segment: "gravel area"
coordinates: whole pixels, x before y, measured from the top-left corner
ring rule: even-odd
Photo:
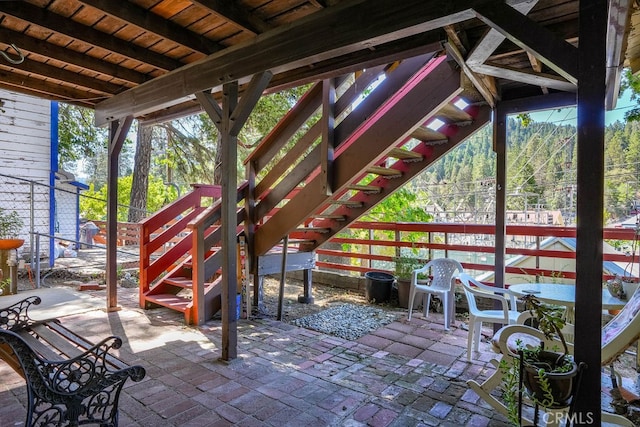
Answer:
[[[332,307],[312,315],[293,320],[291,323],[295,325],[336,336],[348,340],[354,340],[396,320],[400,315],[371,306],[348,304],[344,304],[338,306]]]

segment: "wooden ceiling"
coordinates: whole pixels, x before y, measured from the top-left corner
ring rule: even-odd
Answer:
[[[29,0],[25,1],[0,1],[0,47],[12,60],[18,57],[11,44],[19,48],[26,58],[19,65],[0,58],[0,87],[54,100],[95,108],[100,114],[99,125],[125,114],[145,120],[161,120],[201,110],[192,94],[202,90],[219,91],[223,83],[236,80],[245,85],[253,74],[266,71],[273,75],[267,90],[272,91],[437,50],[446,51],[466,73],[468,85],[476,98],[487,102],[533,95],[575,90],[575,82],[567,68],[573,56],[567,46],[578,44],[578,0],[508,0],[506,8],[501,1],[475,0],[204,0]],[[611,96],[617,91],[617,77],[623,64],[637,68],[638,46],[635,29],[637,5],[630,0],[611,0],[610,35],[608,40]],[[521,22],[522,15],[511,16],[515,9],[528,16],[528,21]],[[525,48],[535,42],[542,48],[535,51]]]

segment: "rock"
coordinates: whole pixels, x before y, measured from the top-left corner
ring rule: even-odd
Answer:
[[[129,278],[124,278],[120,280],[120,286],[124,288],[134,288],[138,287],[138,281],[134,279],[129,276]]]

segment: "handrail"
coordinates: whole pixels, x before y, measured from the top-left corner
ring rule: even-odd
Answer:
[[[153,215],[140,222],[140,235],[139,239],[140,251],[140,301],[144,301],[143,294],[149,291],[150,284],[154,281],[184,255],[189,249],[191,244],[190,235],[186,230],[189,222],[205,209],[203,199],[207,198],[212,200],[221,196],[220,186],[214,185],[194,184],[192,192],[186,194],[182,197],[164,207]]]
[[[193,314],[196,318],[189,321],[198,324],[204,323],[205,309],[205,283],[218,269],[220,253],[208,258],[206,256],[216,244],[220,244],[222,237],[221,227],[215,225],[221,220],[222,201],[218,200],[211,206],[197,215],[187,226],[190,231],[189,236],[191,248],[192,274]],[[244,200],[248,184],[244,183],[238,187],[236,200],[237,204]],[[244,220],[244,209],[237,209],[238,214],[236,220],[237,228]]]

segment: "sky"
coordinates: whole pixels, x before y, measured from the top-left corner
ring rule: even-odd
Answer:
[[[537,122],[546,122],[555,123],[559,125],[566,124],[576,125],[577,110],[576,107],[571,107],[562,109],[548,110],[532,113],[530,115],[533,120]],[[624,113],[634,106],[639,105],[634,101],[630,101],[630,91],[628,90],[624,92],[622,97],[618,99],[615,110],[605,112],[605,124],[609,125],[617,121],[624,122]]]

